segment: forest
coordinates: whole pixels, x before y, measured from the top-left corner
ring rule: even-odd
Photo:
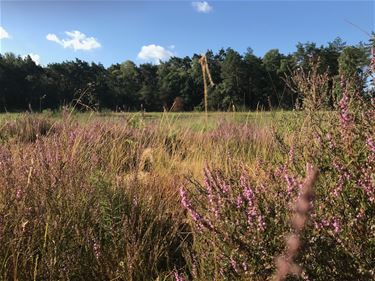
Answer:
[[[45,66],[37,65],[29,56],[23,57],[10,53],[0,54],[0,112],[11,112],[57,110],[74,102],[78,103],[82,110],[88,109],[119,111],[190,111],[202,109],[203,85],[202,71],[199,61],[200,55],[196,54],[190,57],[173,57],[158,64],[145,63],[138,65],[129,60],[106,67],[99,63],[87,62],[79,59],[49,64]],[[297,104],[300,97],[299,93],[293,90],[293,82],[288,79],[294,71],[303,69],[307,74],[315,69],[318,73],[327,73],[329,82],[328,89],[331,95],[325,106],[332,107],[336,98],[334,90],[343,76],[355,78],[365,94],[369,92],[363,77],[370,60],[370,44],[361,42],[356,45],[348,45],[340,37],[319,47],[313,42],[297,43],[295,53],[283,54],[277,49],[271,49],[261,57],[256,56],[250,47],[243,55],[231,48],[221,49],[216,53],[208,49],[206,54],[209,68],[215,85],[209,88],[209,110],[223,111],[234,110],[239,111],[261,109],[291,109]]]

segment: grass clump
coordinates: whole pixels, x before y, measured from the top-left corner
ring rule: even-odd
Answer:
[[[0,250],[1,263],[0,274],[4,280],[15,278],[20,280],[41,279],[101,279],[144,280],[168,274],[176,263],[183,263],[180,245],[186,237],[182,233],[184,226],[172,189],[167,193],[164,187],[165,181],[150,175],[147,181],[141,181],[134,177],[129,179],[123,171],[129,172],[129,168],[119,168],[125,164],[114,159],[114,155],[125,155],[128,149],[128,145],[113,147],[117,140],[128,138],[127,131],[106,130],[95,123],[87,127],[66,127],[56,134],[43,138],[38,138],[32,143],[18,142],[0,146],[0,185],[4,187],[0,192],[0,242],[2,246]],[[130,158],[125,158],[121,161],[128,162]]]
[[[4,122],[4,124],[0,124],[0,140],[15,139],[22,142],[31,142],[35,141],[39,137],[44,136],[52,132],[53,132],[53,122],[47,118],[41,117],[36,117],[30,114],[26,114],[19,116],[13,120]]]

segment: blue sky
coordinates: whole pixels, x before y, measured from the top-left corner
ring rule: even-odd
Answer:
[[[293,52],[297,43],[311,41],[324,45],[338,36],[349,44],[355,44],[361,41],[368,41],[368,36],[358,28],[370,32],[374,30],[374,1],[249,1],[209,1],[205,2],[179,1],[63,1],[0,1],[0,53],[11,52],[21,55],[30,54],[44,65],[51,63],[78,58],[89,61],[100,62],[107,66],[130,59],[137,63],[154,62],[174,55],[183,57],[201,53],[209,49],[216,51],[222,48],[231,47],[243,54],[250,46],[256,55],[261,56],[270,49],[277,48],[284,54]],[[359,27],[355,27],[347,21]]]

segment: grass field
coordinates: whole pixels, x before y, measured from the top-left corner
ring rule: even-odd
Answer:
[[[291,280],[373,280],[375,273],[374,175],[375,157],[373,107],[357,102],[347,103],[343,97],[342,106],[332,112],[283,112],[209,113],[208,120],[203,113],[75,113],[71,111],[39,114],[0,114],[0,234],[0,280],[273,280],[283,280],[287,274]],[[312,175],[312,169],[319,170],[318,178]]]

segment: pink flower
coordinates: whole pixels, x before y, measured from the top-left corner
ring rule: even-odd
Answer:
[[[180,186],[179,193],[180,191],[181,202],[183,206],[190,214],[194,222],[197,223],[198,228],[200,229],[204,227],[208,228],[209,229],[213,229],[213,227],[212,223],[208,220],[204,218],[198,213],[195,210],[192,206],[187,196],[187,192],[181,187]]]
[[[333,227],[335,233],[337,233],[341,231],[340,223],[338,219],[336,218],[334,218],[332,223],[332,227]]]
[[[174,275],[175,281],[184,281],[184,278],[180,275],[179,274],[177,270],[175,268],[174,273]]]

